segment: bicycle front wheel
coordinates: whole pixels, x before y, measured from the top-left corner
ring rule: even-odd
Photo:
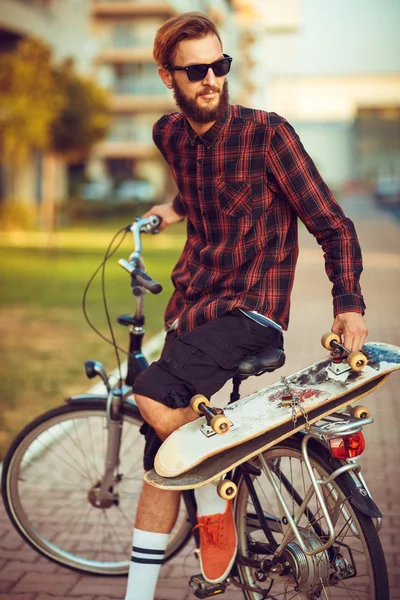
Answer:
[[[112,492],[114,501],[102,507],[96,506],[96,493],[104,473],[107,438],[106,397],[102,400],[97,397],[83,405],[66,405],[49,411],[26,426],[17,437],[8,452],[3,464],[2,493],[6,510],[15,528],[32,547],[48,558],[62,565],[79,571],[101,575],[125,575],[129,570],[133,525],[143,480],[143,468],[142,463],[144,439],[139,431],[142,421],[138,410],[133,405],[124,408],[122,437],[118,465]],[[178,552],[192,534],[183,502],[177,523],[171,535],[166,554],[166,561]]]
[[[388,600],[389,596],[387,569],[381,544],[373,521],[350,503],[355,485],[346,472],[322,488],[325,502],[334,527],[335,539],[332,547],[313,556],[307,556],[293,536],[282,551],[279,568],[266,577],[255,569],[239,565],[239,572],[242,583],[258,587],[264,594],[245,591],[246,600],[257,600],[264,598],[313,600],[319,598],[330,599]],[[266,451],[263,455],[292,515],[296,513],[309,492],[307,507],[298,524],[300,536],[309,550],[319,548],[328,538],[326,523],[318,500],[312,491],[311,480],[303,459],[300,440],[291,438]],[[256,560],[271,559],[273,554],[269,552],[270,542],[262,530],[253,499],[243,476],[240,477],[236,502],[236,518],[239,551],[242,555]],[[277,544],[281,544],[287,523],[273,489],[262,469],[260,461],[256,458],[253,463],[262,470],[260,476],[252,476],[253,487],[272,535]],[[317,479],[325,479],[341,465],[322,446],[309,443],[309,455],[314,474]]]

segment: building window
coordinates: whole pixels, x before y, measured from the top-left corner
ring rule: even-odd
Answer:
[[[128,95],[134,94],[153,95],[165,94],[169,92],[162,83],[158,75],[154,63],[119,63],[114,66],[115,71],[114,90],[115,94]]]
[[[132,47],[134,44],[134,34],[133,29],[131,25],[119,23],[113,26],[112,31],[112,46],[118,48],[123,48]]]
[[[147,118],[143,116],[139,118],[131,115],[116,115],[113,120],[107,137],[108,141],[123,142],[135,142],[143,144],[152,144],[152,128],[154,120],[154,117]]]

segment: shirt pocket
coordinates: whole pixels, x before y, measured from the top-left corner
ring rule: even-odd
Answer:
[[[219,202],[222,212],[230,217],[234,217],[239,218],[251,215],[253,207],[252,192],[252,186],[249,180],[241,181],[234,180],[234,181],[223,180],[218,182],[217,187]]]

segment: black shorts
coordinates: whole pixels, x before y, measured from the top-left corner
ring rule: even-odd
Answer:
[[[152,364],[138,376],[133,386],[133,392],[155,400],[171,408],[182,408],[188,406],[193,395],[199,392],[209,398],[221,388],[236,372],[238,363],[246,357],[271,347],[283,348],[283,337],[281,332],[271,327],[263,326],[244,315],[240,310],[234,310],[215,320],[207,322],[194,330],[178,336],[175,330],[167,334],[165,343],[160,359]],[[145,423],[141,430],[146,438],[144,458],[144,469],[148,470],[153,468],[155,455],[162,443],[152,428]]]

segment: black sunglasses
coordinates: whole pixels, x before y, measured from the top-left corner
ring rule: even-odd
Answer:
[[[186,71],[188,78],[191,82],[197,82],[203,80],[206,76],[210,67],[212,69],[216,77],[222,77],[228,74],[230,70],[232,59],[229,55],[223,54],[224,58],[209,64],[199,64],[191,65],[187,67],[171,66],[166,67],[171,71]]]

